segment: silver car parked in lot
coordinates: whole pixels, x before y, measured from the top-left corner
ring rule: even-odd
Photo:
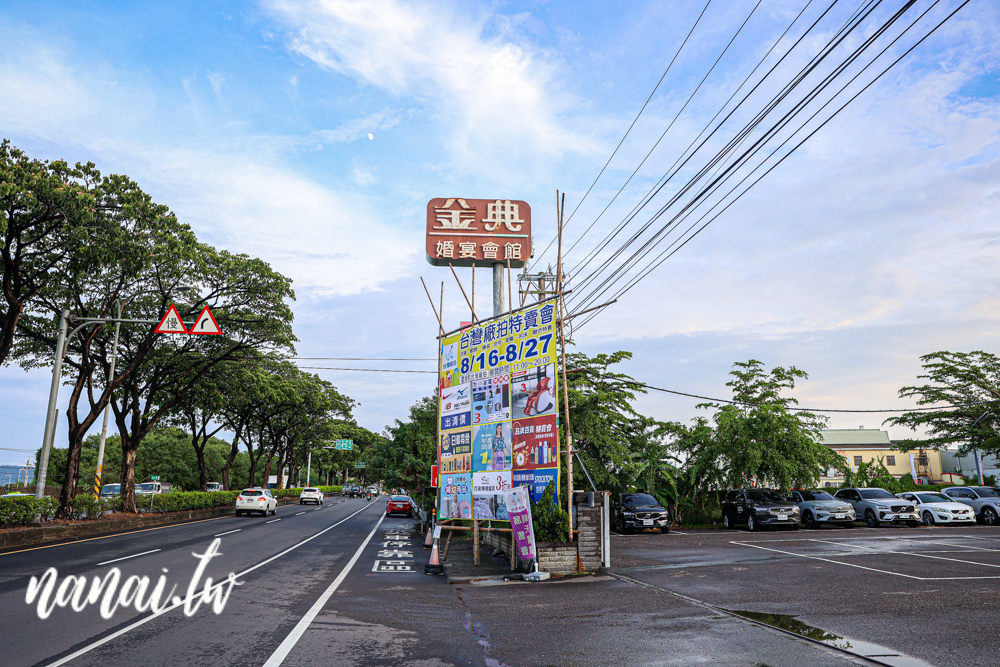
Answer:
[[[863,519],[869,527],[875,528],[884,523],[905,523],[913,528],[921,525],[921,518],[913,503],[899,499],[884,489],[878,488],[845,488],[837,491],[835,497],[852,505],[858,517]]]
[[[976,518],[986,524],[991,526],[1000,525],[1000,489],[994,487],[972,486],[970,487],[952,487],[944,489],[944,493],[954,501],[971,506],[976,514]]]
[[[853,527],[856,519],[856,514],[853,506],[842,500],[838,500],[825,491],[819,490],[796,490],[787,494],[788,499],[797,504],[800,510],[802,525],[807,528],[818,529],[825,525],[839,525],[849,528]]]

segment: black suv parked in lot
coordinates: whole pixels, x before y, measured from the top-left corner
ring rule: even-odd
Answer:
[[[668,533],[670,521],[669,512],[654,498],[650,495],[645,493],[626,493],[618,495],[612,502],[612,512],[613,520],[619,532],[623,534],[630,533],[637,529],[658,529],[664,533]]]
[[[737,489],[728,492],[722,504],[723,523],[726,528],[733,528],[739,524],[746,524],[749,530],[754,531],[767,526],[786,526],[795,531],[800,527],[800,511],[797,505],[788,501],[776,491],[764,489]]]

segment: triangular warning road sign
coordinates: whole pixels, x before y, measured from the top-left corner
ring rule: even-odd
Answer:
[[[221,335],[222,331],[211,312],[207,304],[200,313],[188,333],[199,335]]]
[[[172,304],[160,322],[155,330],[156,333],[188,333],[188,332],[174,304]]]

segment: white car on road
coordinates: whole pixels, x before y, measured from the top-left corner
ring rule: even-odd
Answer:
[[[320,490],[316,488],[310,488],[306,487],[301,491],[299,500],[300,504],[310,503],[314,503],[319,505],[323,504],[325,494]]]
[[[269,489],[253,488],[241,491],[236,501],[236,508],[235,512],[238,517],[246,513],[257,512],[265,516],[276,513],[277,501]]]
[[[913,502],[921,516],[924,525],[931,526],[938,524],[975,524],[976,519],[974,510],[967,505],[956,501],[944,494],[936,492],[918,492],[897,493],[899,498]]]

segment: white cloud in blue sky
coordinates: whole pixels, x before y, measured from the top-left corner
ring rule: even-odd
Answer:
[[[611,153],[704,3],[432,2],[321,0],[249,4],[5,3],[0,20],[0,134],[32,156],[94,162],[105,172],[126,172],[212,244],[262,257],[295,281],[299,355],[339,357],[433,357],[435,327],[418,276],[446,282],[446,318],[455,325],[466,313],[449,271],[427,266],[422,254],[425,201],[435,196],[515,197],[532,203],[539,251],[554,233],[554,190],[565,189],[571,210]],[[729,364],[752,357],[809,370],[800,398],[819,407],[896,406],[895,389],[916,379],[918,355],[940,349],[997,351],[1000,151],[1000,21],[994,4],[976,0],[697,238],[610,309],[575,334],[580,351],[634,350],[628,371],[653,385],[724,397]],[[707,121],[806,2],[764,0],[731,49],[629,187],[567,259],[572,265],[628,211]],[[754,4],[715,2],[614,161],[566,230],[570,244],[611,199],[713,62]],[[379,430],[432,388],[432,375],[319,372],[362,403],[356,414],[363,426]],[[40,439],[47,381],[43,373],[0,369],[0,415],[11,447],[35,447]],[[642,409],[662,419],[688,420],[694,401],[649,395],[640,401]],[[833,425],[875,427],[880,420],[834,417]],[[429,368],[431,364],[388,362],[370,367]],[[476,289],[483,304],[490,297],[484,270]],[[847,17],[858,2],[834,8]]]

